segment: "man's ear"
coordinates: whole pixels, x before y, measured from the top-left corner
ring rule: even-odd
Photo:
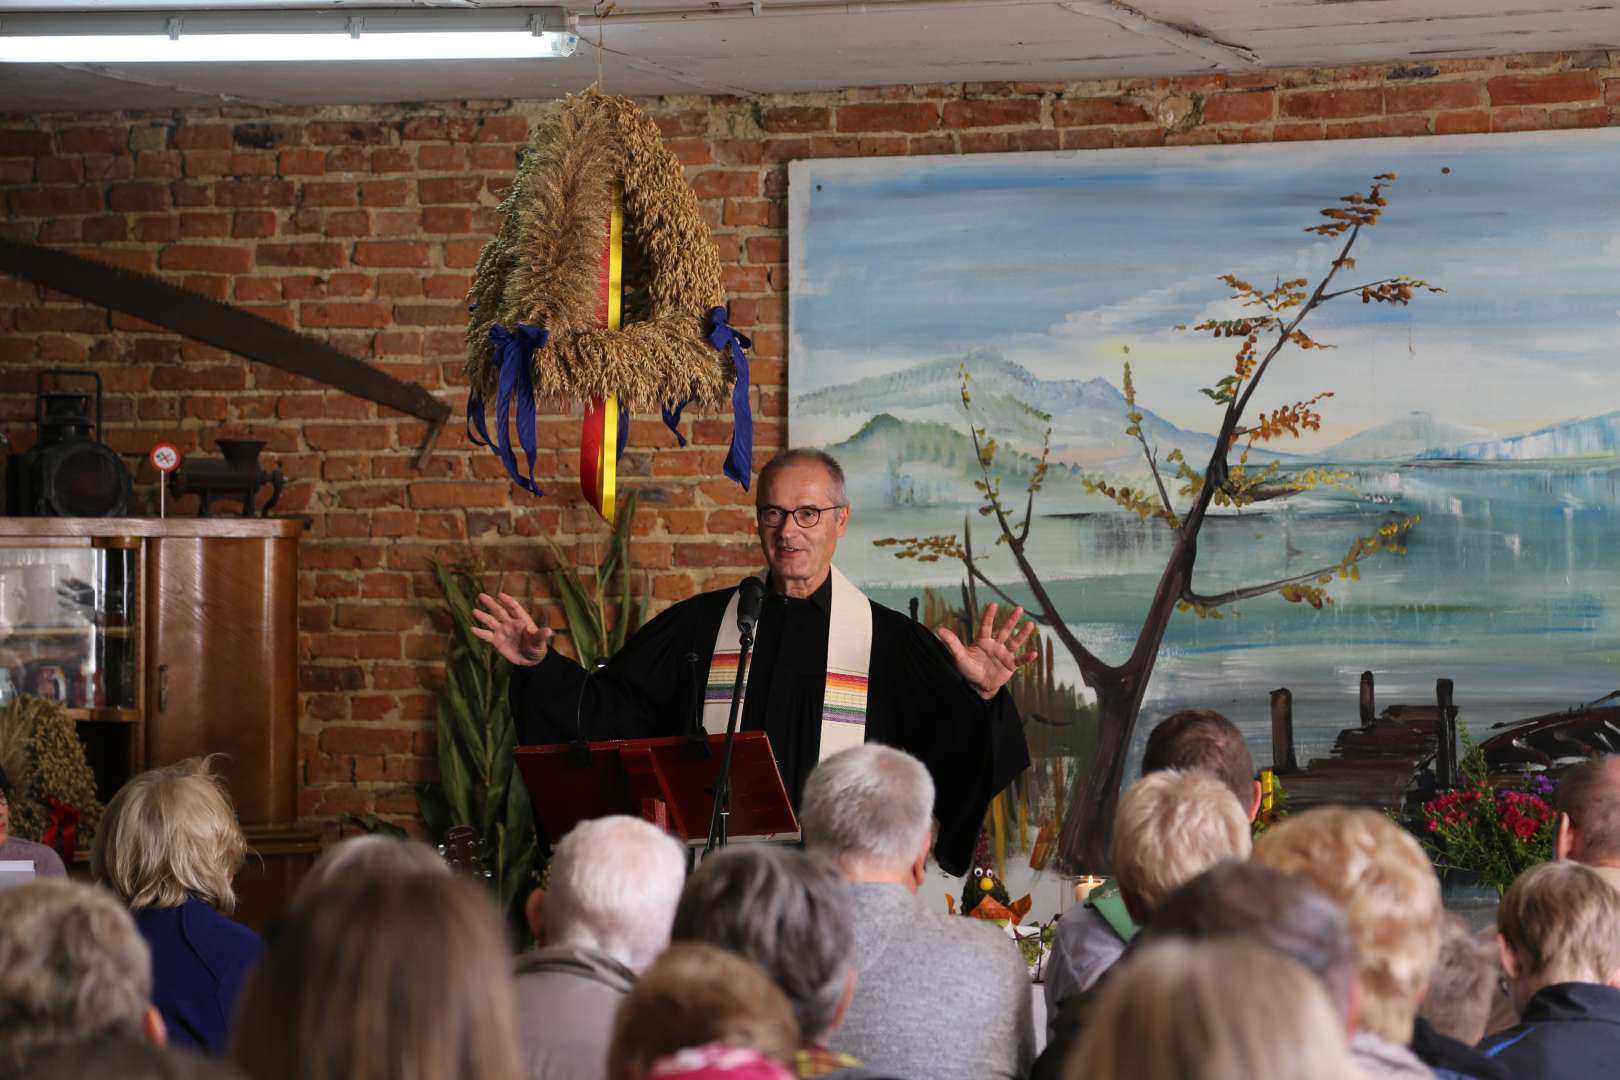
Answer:
[[[1263,802],[1263,788],[1261,783],[1258,779],[1253,781],[1252,796],[1247,811],[1248,820],[1253,823],[1256,819]]]
[[[1497,938],[1499,962],[1505,975],[1511,980],[1520,978],[1523,973],[1523,966],[1518,955],[1504,935],[1498,933]]]
[[[843,1021],[852,1002],[858,979],[856,968],[852,964],[848,970],[845,987],[832,1019],[824,1036],[837,1029]]]
[[[1358,1029],[1361,1014],[1362,996],[1361,984],[1358,976],[1352,974],[1347,987],[1346,1016],[1347,1035],[1353,1036]]]
[[[1554,841],[1554,859],[1570,859],[1576,845],[1576,829],[1567,813],[1559,812]]]
[[[525,915],[527,923],[533,934],[537,945],[542,946],[546,944],[545,940],[543,916],[543,908],[545,900],[545,891],[538,888],[531,892],[525,903]]]
[[[917,853],[912,862],[909,874],[909,883],[911,891],[916,894],[926,880],[926,868],[933,844],[933,835],[931,829],[924,837]]]
[[[145,1008],[141,1023],[141,1031],[144,1038],[153,1045],[160,1047],[166,1046],[168,1042],[166,1026],[157,1007],[149,1004]]]

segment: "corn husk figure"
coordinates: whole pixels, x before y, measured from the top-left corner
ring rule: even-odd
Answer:
[[[735,422],[725,473],[747,488],[751,469],[752,435],[745,338],[728,326],[718,253],[684,174],[652,120],[629,100],[588,91],[557,102],[538,122],[502,208],[502,224],[481,255],[470,297],[467,370],[471,386],[467,412],[473,440],[498,452],[515,484],[538,496],[534,481],[536,397],[579,401],[586,409],[581,445],[581,487],[589,502],[612,522],[617,458],[622,454],[631,412],[658,409],[683,446],[677,423],[686,404],[717,410],[730,398]],[[514,423],[528,472],[520,472],[508,425]],[[494,439],[484,421],[487,401],[496,403]]]

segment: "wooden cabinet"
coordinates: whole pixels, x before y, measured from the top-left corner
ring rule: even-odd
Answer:
[[[244,920],[257,923],[278,911],[318,847],[318,835],[297,826],[297,544],[302,525],[295,521],[218,518],[122,519],[0,519],[0,693],[7,687],[62,699],[76,719],[103,800],[136,772],[201,754],[222,753],[219,765],[255,854],[238,883]]]

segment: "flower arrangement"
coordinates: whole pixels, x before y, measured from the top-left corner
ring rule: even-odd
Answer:
[[[1531,775],[1513,787],[1494,788],[1483,751],[1464,733],[1465,755],[1460,763],[1462,786],[1425,802],[1421,808],[1424,832],[1421,838],[1439,870],[1463,870],[1502,894],[1515,878],[1529,867],[1552,858],[1557,814],[1546,800],[1556,786],[1546,775]]]

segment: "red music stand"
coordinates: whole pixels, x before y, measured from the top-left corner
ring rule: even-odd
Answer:
[[[515,761],[530,794],[537,824],[554,843],[580,822],[612,814],[627,814],[651,821],[690,844],[706,842],[713,806],[713,788],[723,755],[724,735],[707,735],[700,739],[684,736],[590,743],[588,760],[572,743],[516,747]],[[735,734],[731,779],[731,809],[727,835],[732,840],[797,840],[799,829],[765,731],[748,731]]]

